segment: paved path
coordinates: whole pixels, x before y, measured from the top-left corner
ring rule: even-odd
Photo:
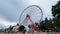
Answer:
[[[60,34],[60,32],[48,32],[50,33],[44,32],[38,32],[40,33],[35,32],[34,34]],[[15,34],[23,34],[21,33],[12,33]],[[6,33],[1,33],[0,31],[0,34],[4,34]],[[32,34],[30,33],[25,33],[28,34]],[[8,34],[7,32],[6,34]]]

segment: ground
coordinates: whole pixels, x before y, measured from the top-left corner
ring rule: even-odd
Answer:
[[[50,33],[44,32],[36,32],[33,34],[60,34],[60,32],[48,32]],[[23,34],[21,33],[12,33],[15,34]],[[6,34],[4,33],[0,32],[0,34]],[[25,33],[28,34],[32,34],[30,33]],[[9,33],[5,33],[7,34]]]

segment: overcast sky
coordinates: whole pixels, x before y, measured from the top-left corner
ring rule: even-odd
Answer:
[[[19,18],[19,17],[21,13],[27,6],[32,5],[36,5],[40,6],[43,11],[43,19],[47,17],[48,18],[53,18],[51,12],[52,5],[55,5],[57,2],[58,1],[60,0],[0,0],[0,25],[1,23],[0,27],[0,28],[2,28],[5,26],[12,25],[14,25],[18,22]],[[3,25],[3,27],[1,27],[2,25]],[[7,23],[7,24],[6,25],[6,23]]]

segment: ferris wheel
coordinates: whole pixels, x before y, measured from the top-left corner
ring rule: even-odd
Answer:
[[[29,6],[23,10],[23,11],[20,16],[19,23],[25,25],[29,23],[29,24],[31,24],[33,30],[35,30],[39,32],[39,29],[35,23],[36,21],[38,23],[42,20],[43,14],[42,10],[39,6],[35,5],[31,5]],[[29,21],[30,21],[31,22],[29,22]]]
[[[43,15],[43,11],[42,10],[39,6],[35,5],[31,5],[29,6],[23,10],[23,11],[20,16],[19,23],[21,24],[26,24],[24,22],[27,22],[26,18],[27,20],[26,16],[29,15],[31,19],[35,24],[35,22],[39,23],[42,19]],[[24,20],[25,20],[26,21],[24,21]],[[30,22],[29,23],[30,25]]]

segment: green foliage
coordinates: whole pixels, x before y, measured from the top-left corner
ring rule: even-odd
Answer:
[[[39,28],[43,31],[48,30],[46,29],[54,30],[58,30],[60,27],[60,1],[58,1],[56,5],[52,6],[52,14],[54,17],[55,18],[48,20],[46,17],[44,21],[40,22]],[[53,22],[53,23],[52,24],[52,22]],[[55,27],[56,27],[56,28],[55,29]]]
[[[54,17],[53,19],[54,23],[54,27],[57,27],[57,30],[60,29],[60,1],[58,1],[56,5],[52,6],[52,13]]]
[[[56,5],[52,6],[52,13],[55,18],[56,14],[58,17],[60,17],[60,1],[58,1]],[[57,15],[57,14],[58,14],[59,15]]]
[[[29,28],[31,28],[31,25],[28,25]]]
[[[48,20],[46,17],[45,20],[40,22],[39,29],[40,27],[40,30],[44,32],[44,31],[50,29],[51,30],[55,29],[54,28],[52,21],[54,21],[52,19]]]
[[[13,27],[11,26],[10,25],[9,30],[12,31]]]

